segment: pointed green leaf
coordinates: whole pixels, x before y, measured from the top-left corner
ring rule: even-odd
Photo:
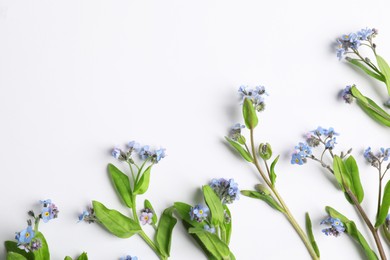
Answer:
[[[273,208],[283,213],[285,213],[285,211],[275,199],[269,194],[265,194],[255,191],[246,190],[242,190],[241,193],[242,195],[253,198],[259,199],[264,201],[268,204]]]
[[[226,237],[224,242],[228,245],[229,245],[232,231],[232,219],[230,211],[227,205],[224,205],[224,208],[225,212],[229,218],[229,221],[224,220],[223,226],[226,233]]]
[[[164,256],[168,257],[170,254],[171,241],[172,237],[172,233],[173,229],[177,222],[176,217],[175,219],[172,215],[174,208],[175,207],[172,207],[165,209],[160,219],[157,230],[156,235],[156,243],[160,251]]]
[[[253,162],[253,159],[250,153],[249,153],[238,143],[231,139],[227,137],[225,137],[225,138],[233,148],[235,148],[238,152],[245,160],[249,162]]]
[[[33,251],[34,257],[35,260],[50,260],[50,255],[48,246],[47,242],[45,238],[41,232],[37,232],[34,238],[35,239],[39,239],[41,242],[41,248],[35,251]]]
[[[78,260],[88,260],[87,252],[86,254],[85,252],[81,254],[77,259]]]
[[[306,222],[306,228],[308,237],[311,244],[315,252],[319,259],[320,255],[320,252],[317,244],[315,240],[315,238],[313,234],[312,227],[312,223],[310,217],[308,213],[307,212],[305,216]]]
[[[131,190],[129,177],[112,164],[108,164],[108,170],[115,188],[120,197],[127,207],[131,208],[133,203],[132,200],[132,192]]]
[[[378,74],[363,64],[362,64],[360,59],[347,59],[347,61],[363,70],[366,74],[374,78],[383,82],[385,82],[385,79],[383,75],[382,74]]]
[[[375,225],[375,227],[379,227],[380,226],[385,222],[386,218],[389,213],[390,201],[390,180],[389,180],[386,185],[384,189],[383,196],[381,204]]]
[[[339,212],[331,207],[327,206],[326,210],[331,217],[340,219],[343,223],[346,229],[345,232],[350,235],[353,239],[359,243],[364,251],[368,259],[373,260],[377,260],[378,258],[374,251],[372,250],[366,240],[357,228],[354,222],[349,219]]]
[[[277,177],[274,169],[279,158],[279,155],[278,155],[271,164],[270,169],[270,179],[273,187],[275,185],[276,177]]]
[[[351,182],[350,177],[345,167],[344,163],[340,157],[336,155],[333,159],[333,165],[334,175],[341,188],[344,191],[342,192],[346,192],[346,188],[352,189],[351,188]],[[353,203],[350,201],[349,199],[350,203]]]
[[[189,224],[194,227],[203,227],[203,224],[191,219],[190,217],[191,205],[181,202],[175,202],[174,205],[176,211],[179,215],[180,218],[185,221]]]
[[[350,177],[351,181],[351,190],[356,197],[360,204],[363,200],[364,196],[364,191],[360,180],[359,171],[356,161],[353,156],[349,156],[344,162],[345,168]]]
[[[390,68],[386,61],[380,56],[378,55],[376,55],[377,62],[380,70],[382,74],[383,74],[385,79],[385,83],[387,87],[388,93],[390,96]]]
[[[148,209],[152,210],[153,214],[152,220],[153,224],[156,224],[158,219],[157,220],[157,215],[149,200],[145,199],[144,204],[144,208],[148,208]]]
[[[201,228],[189,228],[189,232],[192,232],[189,234],[193,234],[196,235],[203,244],[208,252],[213,255],[216,259],[231,259],[230,256],[231,253],[227,245],[223,242],[221,240],[216,234],[211,234],[213,233],[208,232]]]
[[[151,164],[143,173],[141,177],[137,183],[136,184],[134,190],[134,194],[144,194],[147,190],[149,186],[150,179],[150,175],[152,166]]]
[[[23,256],[27,259],[29,260],[33,260],[34,258],[34,256],[32,252],[26,252],[26,251],[19,248],[17,244],[17,242],[13,241],[5,241],[5,247],[7,252],[13,252],[19,254]]]
[[[141,231],[141,227],[133,220],[125,216],[119,212],[115,210],[111,210],[107,208],[101,203],[97,201],[93,201],[93,207],[96,217],[107,230],[114,235],[121,238],[128,238]]]
[[[74,260],[69,256],[67,256],[63,259],[66,260]]]
[[[211,223],[216,226],[220,226],[223,223],[224,219],[224,212],[223,205],[220,199],[209,185],[205,185],[202,189],[203,189],[203,193],[204,195],[205,201],[210,211],[211,215]]]
[[[256,112],[256,111],[252,102],[251,99],[247,98],[245,98],[243,104],[243,115],[246,127],[251,130],[255,128],[257,126],[258,122],[258,118]]]
[[[6,260],[26,260],[27,258],[20,254],[13,252],[8,252],[6,258]]]

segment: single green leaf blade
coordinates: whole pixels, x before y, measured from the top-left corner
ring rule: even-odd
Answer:
[[[17,242],[13,241],[5,241],[5,243],[4,244],[7,252],[13,252],[19,254],[23,256],[27,259],[30,260],[34,259],[34,256],[32,252],[26,252],[26,251],[19,248],[17,244]]]
[[[6,260],[26,260],[27,258],[22,255],[15,252],[11,252],[13,251],[9,252],[8,251],[6,258]]]
[[[390,96],[390,68],[385,59],[378,55],[376,55],[377,62],[380,70],[382,74],[383,74],[385,79],[385,83],[387,87],[388,93]]]
[[[320,257],[320,252],[317,243],[316,243],[314,235],[312,229],[312,223],[309,214],[310,213],[306,213],[305,217],[306,221],[306,228],[308,237],[311,244],[317,256]]]
[[[232,219],[230,211],[227,205],[224,205],[224,209],[229,219],[227,222],[225,218],[223,225],[226,233],[226,240],[224,241],[228,246],[230,243],[230,242],[232,231]]]
[[[156,235],[156,243],[161,253],[165,256],[169,257],[170,255],[170,251],[172,236],[173,229],[177,222],[177,219],[173,217],[172,212],[173,214],[174,207],[170,207],[170,208],[165,209],[160,219],[157,230]]]
[[[63,259],[66,260],[74,260],[69,256],[67,256]]]
[[[79,260],[88,260],[88,257],[86,252],[84,252],[76,259]]]
[[[368,75],[380,81],[385,82],[385,79],[383,75],[378,74],[367,67],[363,64],[362,64],[360,59],[347,59],[347,61],[356,66],[362,70]]]
[[[379,211],[379,213],[376,220],[375,227],[378,227],[385,223],[387,215],[389,214],[390,202],[390,180],[389,180],[386,185],[384,189],[383,196],[381,204]]]
[[[141,231],[141,227],[133,220],[125,216],[119,212],[115,210],[108,209],[101,203],[97,201],[93,201],[93,207],[95,214],[97,218],[100,222],[109,232],[118,237],[123,238],[128,238]]]
[[[191,234],[192,234],[196,235],[203,244],[208,252],[212,255],[217,259],[230,259],[230,255],[231,253],[229,247],[215,234],[208,232],[201,228],[189,228],[190,235]]]
[[[205,201],[210,211],[211,215],[211,223],[216,226],[220,226],[223,223],[224,219],[224,212],[223,205],[220,199],[209,185],[205,185],[202,189],[203,189],[203,193],[204,195]]]
[[[131,190],[129,177],[112,164],[108,164],[108,170],[112,181],[116,190],[120,197],[127,207],[131,208],[133,203],[132,200],[132,192]]]
[[[37,232],[34,238],[35,239],[39,239],[41,242],[41,248],[35,251],[33,251],[34,257],[35,260],[50,260],[50,254],[47,242],[45,238],[41,232]]]
[[[238,143],[231,139],[227,137],[224,138],[228,141],[228,142],[245,160],[249,162],[253,162],[253,159],[250,153],[249,153]]]
[[[353,156],[349,156],[344,162],[345,168],[347,172],[350,176],[351,182],[351,189],[354,194],[360,203],[363,201],[364,195],[364,191],[360,180],[359,171],[356,161]]]
[[[149,186],[151,170],[152,166],[151,164],[143,173],[141,177],[137,183],[136,183],[133,194],[144,194],[147,190]]]
[[[255,191],[246,190],[242,190],[241,193],[241,194],[245,196],[262,200],[272,207],[274,209],[279,211],[283,213],[285,213],[285,211],[280,205],[270,194],[266,194]]]
[[[144,208],[146,208],[150,209],[153,213],[152,220],[153,224],[157,224],[158,219],[157,216],[157,215],[152,205],[149,200],[145,199],[144,204]]]
[[[252,100],[248,98],[245,98],[243,104],[243,115],[246,127],[251,130],[252,130],[256,127],[258,123],[258,119],[255,108],[254,108]]]
[[[278,155],[271,164],[270,169],[270,179],[273,187],[275,185],[276,177],[277,177],[274,168],[275,170],[275,167],[278,161],[280,156]]]

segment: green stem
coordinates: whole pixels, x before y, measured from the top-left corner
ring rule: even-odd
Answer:
[[[298,234],[309,252],[309,253],[314,260],[318,260],[319,258],[313,248],[311,244],[306,235],[293,216],[284,201],[281,196],[266,176],[266,175],[261,168],[257,159],[254,142],[254,133],[252,128],[250,131],[250,138],[252,151],[252,155],[254,159],[253,163],[257,169],[261,176],[273,193],[285,211],[285,213],[284,214]]]

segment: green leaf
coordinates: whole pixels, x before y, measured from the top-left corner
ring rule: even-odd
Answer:
[[[156,224],[158,219],[157,220],[157,215],[149,200],[145,199],[144,204],[144,208],[148,208],[148,209],[152,210],[153,214],[152,219],[153,224]]]
[[[387,87],[388,93],[390,96],[390,68],[386,61],[380,56],[378,55],[376,55],[377,62],[380,70],[384,76],[385,80],[386,80],[385,83]]]
[[[76,259],[79,260],[88,260],[88,257],[86,252],[84,252]]]
[[[270,169],[270,179],[273,187],[275,185],[276,177],[277,177],[274,169],[276,165],[276,163],[277,163],[280,156],[278,155],[271,164]]]
[[[66,260],[74,260],[69,256],[67,256],[63,259]]]
[[[226,237],[224,242],[228,245],[229,245],[232,231],[232,219],[230,211],[227,205],[224,205],[224,208],[225,212],[229,218],[229,220],[227,223],[226,219],[223,223],[223,226],[226,233]]]
[[[211,213],[211,222],[215,227],[219,226],[223,223],[224,219],[224,212],[223,205],[220,199],[211,187],[207,185],[206,185],[201,189],[203,189],[203,193],[204,195],[205,201]]]
[[[390,227],[386,227],[386,225],[382,225],[382,231],[385,238],[389,246],[390,246]]]
[[[207,251],[217,259],[231,259],[230,256],[231,253],[227,245],[223,242],[221,240],[217,235],[206,231],[202,228],[189,228],[189,232],[192,232],[189,234],[193,234],[196,235],[203,244]]]
[[[333,165],[334,175],[341,188],[345,193],[346,189],[346,188],[350,188],[351,184],[351,182],[348,174],[345,168],[344,164],[342,160],[339,156],[335,155],[333,159]]]
[[[360,91],[355,87],[357,86],[352,86],[351,88],[351,92],[352,94],[357,100],[358,105],[361,107],[364,112],[372,118],[379,123],[384,125],[390,127],[390,115],[369,98],[362,95]]]
[[[251,130],[255,128],[257,126],[258,122],[258,118],[256,112],[256,111],[252,102],[251,99],[247,98],[245,98],[243,104],[243,115],[246,127]]]
[[[306,220],[306,228],[309,240],[315,252],[319,259],[320,255],[320,252],[317,244],[315,240],[315,238],[313,234],[312,227],[312,223],[310,217],[308,213],[307,212],[305,216]]]
[[[131,208],[133,203],[132,200],[132,192],[131,190],[129,177],[112,164],[108,164],[108,170],[112,180],[115,188],[122,200],[126,205],[127,207]]]
[[[379,227],[380,226],[385,222],[386,218],[389,213],[390,203],[390,179],[385,186],[382,200],[381,204],[375,225],[375,227]]]
[[[143,173],[141,177],[137,183],[136,184],[134,190],[134,194],[144,194],[147,190],[149,186],[151,169],[152,165],[150,165]]]
[[[355,223],[336,210],[331,207],[327,206],[326,210],[331,217],[340,219],[343,223],[346,229],[345,232],[351,236],[354,240],[360,244],[366,255],[368,259],[373,260],[377,260],[378,258],[374,251],[372,250],[366,240],[357,228]]]
[[[41,232],[37,232],[35,235],[34,239],[39,239],[41,242],[41,247],[39,250],[33,251],[34,257],[35,260],[50,260],[50,254],[47,242],[45,238]]]
[[[189,205],[185,203],[179,202],[175,202],[174,205],[176,211],[179,215],[180,218],[185,221],[189,224],[194,227],[203,227],[203,224],[191,219],[190,217],[191,205]]]
[[[34,258],[34,256],[32,252],[26,252],[26,251],[19,248],[18,247],[17,242],[13,241],[5,241],[5,247],[7,252],[13,252],[19,254],[23,256],[27,259],[29,260],[33,260]]]
[[[383,82],[385,82],[385,79],[383,75],[382,74],[378,74],[370,69],[362,63],[360,59],[347,59],[347,61],[363,70],[365,73],[374,78]]]
[[[141,227],[133,220],[125,216],[119,212],[115,210],[111,210],[107,208],[101,203],[97,201],[93,201],[93,208],[95,212],[96,217],[107,230],[114,235],[121,238],[128,238],[141,231]]]
[[[11,251],[12,252],[8,252],[6,258],[6,260],[26,260],[27,258],[22,255]]]
[[[235,148],[238,152],[245,160],[249,162],[253,162],[253,159],[250,153],[249,153],[238,143],[231,139],[227,137],[225,137],[225,138],[233,148]]]
[[[364,196],[364,191],[360,180],[359,171],[356,161],[353,156],[349,156],[344,162],[344,165],[347,172],[350,177],[351,181],[351,190],[356,197],[360,204],[363,200]]]
[[[172,237],[172,233],[173,229],[177,222],[176,217],[175,219],[172,215],[174,208],[175,207],[172,207],[165,209],[160,219],[157,230],[156,235],[156,243],[160,251],[164,256],[168,257],[170,254],[171,241]]]
[[[255,191],[246,190],[242,190],[241,193],[242,195],[253,198],[259,199],[264,201],[268,204],[273,208],[283,213],[285,213],[285,211],[280,205],[270,194],[266,194]]]

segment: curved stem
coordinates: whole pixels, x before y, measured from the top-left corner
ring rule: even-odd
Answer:
[[[252,151],[252,155],[254,160],[253,163],[257,169],[261,176],[273,193],[285,211],[285,213],[284,214],[298,234],[309,252],[309,253],[314,260],[318,260],[319,258],[313,248],[311,244],[306,235],[293,216],[284,201],[281,196],[276,189],[269,180],[264,172],[261,168],[257,159],[255,147],[254,142],[253,129],[251,129],[250,132],[250,138]]]

